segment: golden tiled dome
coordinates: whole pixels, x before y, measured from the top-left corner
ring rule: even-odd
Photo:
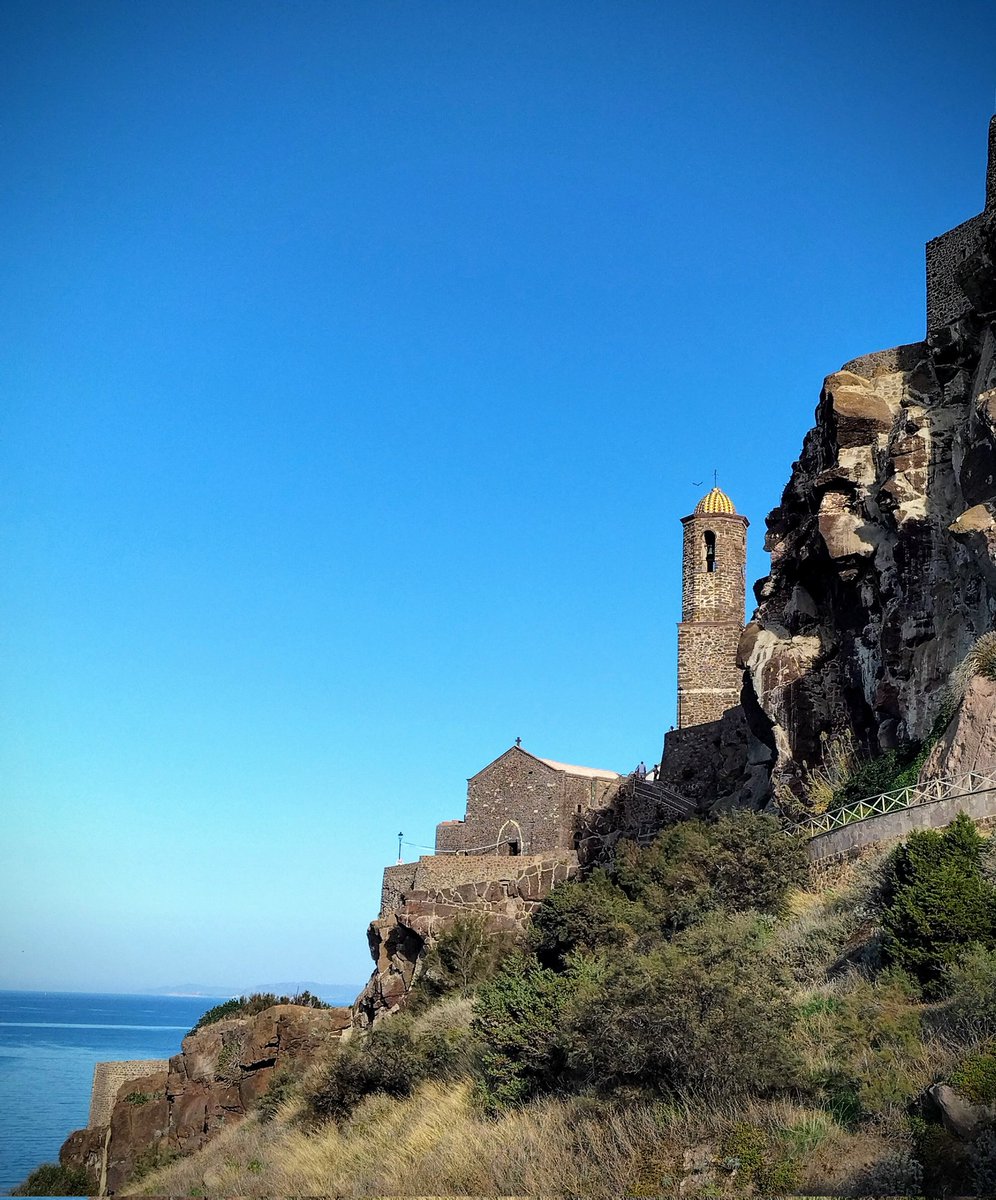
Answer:
[[[713,487],[697,504],[694,511],[697,514],[709,514],[713,513],[728,514],[735,514],[736,510],[731,499],[718,487]]]

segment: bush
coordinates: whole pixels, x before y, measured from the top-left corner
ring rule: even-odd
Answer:
[[[943,988],[950,998],[945,1015],[958,1033],[980,1036],[996,1034],[996,951],[974,944],[962,950],[953,963],[945,970]]]
[[[278,1110],[296,1092],[296,1082],[293,1076],[285,1071],[273,1076],[266,1091],[259,1099],[256,1110],[262,1123],[268,1123],[274,1119]]]
[[[961,813],[946,831],[923,830],[915,832],[895,851],[887,866],[881,895],[884,958],[916,978],[930,996],[942,995],[949,971],[965,948],[974,942],[986,948],[996,948],[996,888],[983,877],[982,856],[986,843],[969,818]]]
[[[333,1007],[306,990],[292,996],[278,996],[272,993],[254,993],[250,995],[233,998],[213,1007],[205,1012],[188,1033],[192,1034],[212,1023],[231,1018],[242,1018],[254,1016],[275,1005],[282,1004],[292,1004],[310,1008],[325,1009]]]
[[[798,1168],[779,1141],[756,1126],[741,1123],[734,1126],[722,1141],[722,1152],[731,1168],[738,1171],[738,1180],[751,1184],[762,1195],[780,1195],[796,1190],[799,1175]]]
[[[911,786],[917,783],[922,768],[930,752],[943,735],[954,713],[955,704],[952,696],[945,696],[930,732],[923,741],[914,740],[870,759],[862,759],[854,747],[853,738],[849,733],[836,743],[825,744],[825,764],[809,776],[810,797],[820,801],[815,807],[816,811],[832,810],[883,793]],[[834,745],[845,745],[847,752],[834,751]],[[821,785],[814,789],[813,780],[818,780]]]
[[[437,938],[426,955],[423,972],[419,977],[415,1004],[408,1006],[414,1010],[423,1010],[427,1004],[447,994],[468,995],[497,971],[501,962],[515,948],[513,935],[496,929],[482,914],[472,913],[454,920]]]
[[[557,887],[538,908],[532,920],[532,945],[543,965],[562,971],[570,955],[578,950],[594,952],[627,945],[647,952],[717,908],[732,912],[752,910],[774,914],[781,912],[789,890],[805,881],[807,870],[805,853],[799,841],[784,833],[774,818],[742,810],[711,823],[691,819],[666,828],[645,850],[626,840],[617,846],[614,862],[608,869],[593,872],[589,879]]]
[[[974,1104],[988,1106],[996,1105],[996,1043],[991,1043],[972,1052],[964,1057],[949,1077],[949,1081],[952,1086]]]
[[[568,956],[577,949],[596,950],[632,945],[654,924],[646,906],[631,899],[605,870],[597,869],[584,881],[571,881],[556,887],[545,899],[533,916],[530,928],[530,943],[542,965],[558,970],[565,970]]]
[[[795,1016],[785,975],[767,954],[771,923],[750,913],[734,917],[716,914],[676,938],[672,944],[645,955],[623,950],[605,958],[586,978],[577,978],[575,994],[565,1009],[569,1068],[578,1083],[601,1090],[632,1089],[668,1094],[761,1095],[793,1087],[800,1072],[791,1037]]]
[[[573,972],[560,973],[544,967],[521,954],[508,962],[494,979],[483,987],[478,994],[472,1028],[482,1042],[476,1070],[476,1096],[487,1111],[496,1112],[542,1093],[556,1090],[566,1084],[568,1047],[564,1038],[564,1009],[577,987]]]
[[[813,1081],[827,1108],[838,1115],[844,1124],[853,1124],[859,1117],[880,1115],[906,1106],[922,1086],[915,1065],[922,1051],[922,1024],[914,985],[899,973],[886,973],[874,982],[854,975],[848,990],[835,996],[833,1005],[825,1010],[826,1018],[819,1026],[822,1052],[834,1064],[832,1071],[818,1071]]]
[[[625,895],[648,909],[654,927],[665,934],[683,929],[716,907],[732,912],[752,910],[773,914],[781,913],[788,891],[806,880],[809,866],[801,843],[783,831],[777,819],[741,809],[714,822],[686,821],[666,828],[650,847],[641,851],[630,842],[620,845],[611,874]]]
[[[416,1035],[410,1018],[398,1016],[378,1027],[365,1037],[341,1044],[324,1079],[308,1099],[309,1110],[315,1118],[341,1120],[349,1116],[364,1097],[377,1093],[400,1099],[410,1095],[417,1085],[429,1078],[454,1079],[466,1073],[469,1053],[469,1036],[466,1031],[436,1032]]]
[[[54,1163],[47,1163],[40,1166],[31,1172],[27,1179],[10,1193],[13,1196],[86,1196],[95,1193],[94,1183],[83,1168],[70,1168]]]

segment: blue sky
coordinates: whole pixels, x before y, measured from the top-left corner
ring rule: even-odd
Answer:
[[[996,11],[989,3],[674,4],[661,0],[211,3],[9,3],[0,8],[2,437],[2,784],[4,803],[1,987],[127,989],[185,980],[364,979],[370,968],[364,933],[400,828],[413,843],[430,843],[435,821],[462,815],[466,778],[521,736],[528,750],[564,761],[625,769],[655,759],[673,714],[681,525],[714,471],[751,523],[750,577],[764,575],[763,530],[810,424],[822,377],[852,356],[923,336],[923,243],[982,208],[986,129],[996,83]]]

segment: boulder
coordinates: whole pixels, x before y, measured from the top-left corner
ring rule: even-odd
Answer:
[[[960,704],[944,735],[928,756],[921,773],[922,781],[945,776],[957,776],[970,772],[996,776],[996,682],[978,675],[970,680]]]
[[[928,1103],[940,1117],[945,1129],[954,1136],[964,1140],[972,1140],[985,1129],[996,1125],[996,1107],[973,1104],[948,1084],[940,1082],[927,1089]]]

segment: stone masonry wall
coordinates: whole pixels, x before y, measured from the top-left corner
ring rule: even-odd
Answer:
[[[956,797],[899,810],[853,823],[810,840],[807,849],[810,861],[815,863],[836,859],[845,860],[857,856],[867,847],[878,846],[905,838],[914,830],[943,828],[951,824],[960,812],[965,812],[982,830],[996,823],[996,792],[983,792],[972,795]]]
[[[415,863],[385,868],[380,919],[407,908],[417,896],[419,902],[457,903],[452,898],[470,885],[480,885],[479,896],[487,895],[490,884],[508,882],[515,892],[521,881],[536,878],[541,879],[560,864],[577,864],[573,854],[557,856],[538,854],[517,856],[499,855],[477,855],[423,856]]]
[[[563,790],[562,775],[529,755],[511,750],[468,781],[466,828],[475,847],[504,844],[496,853],[508,853],[508,841],[516,841],[520,852],[532,853],[538,850],[569,848],[570,843],[563,830]]]
[[[448,820],[436,825],[435,848],[437,854],[455,853],[461,851],[467,843],[465,822],[461,820]]]
[[[88,1123],[88,1128],[108,1125],[119,1089],[127,1082],[166,1071],[169,1065],[168,1060],[126,1060],[95,1063]]]
[[[435,937],[459,916],[480,915],[497,931],[521,932],[532,913],[554,886],[575,876],[579,869],[576,853],[540,855],[424,856],[416,865],[416,887],[402,895],[394,908],[383,912],[368,928],[368,940],[376,968],[354,1005],[354,1024],[367,1028],[389,1013],[403,1007],[424,966],[425,954]]]
[[[927,242],[925,249],[927,290],[927,328],[928,334],[954,321],[972,309],[972,302],[962,289],[957,277],[957,268],[977,250],[980,244],[983,220],[981,216],[976,216],[944,234]]]
[[[926,244],[927,316],[927,336],[978,308],[977,297],[968,294],[964,288],[970,283],[972,272],[970,268],[966,279],[965,268],[969,260],[984,252],[986,228],[996,217],[996,117],[992,117],[989,128],[985,207],[983,212]]]
[[[417,862],[413,888],[401,895],[395,907],[381,913],[381,920],[392,918],[427,939],[435,935],[441,927],[462,913],[473,912],[485,916],[498,929],[520,929],[536,906],[556,884],[575,875],[579,861],[573,852],[558,855],[493,856],[424,856]]]
[[[743,672],[737,667],[737,650],[744,619],[747,520],[739,514],[695,513],[683,519],[682,620],[678,628],[678,727],[685,728],[720,720],[724,712],[738,704]],[[707,538],[714,543],[713,571],[708,569]]]
[[[391,911],[400,903],[401,896],[412,889],[414,885],[417,863],[402,863],[384,868],[382,885],[381,902],[381,914]]]
[[[687,622],[678,626],[678,727],[683,728],[719,720],[727,710],[739,705],[743,671],[737,666],[737,651],[742,629],[740,623],[725,623]]]

